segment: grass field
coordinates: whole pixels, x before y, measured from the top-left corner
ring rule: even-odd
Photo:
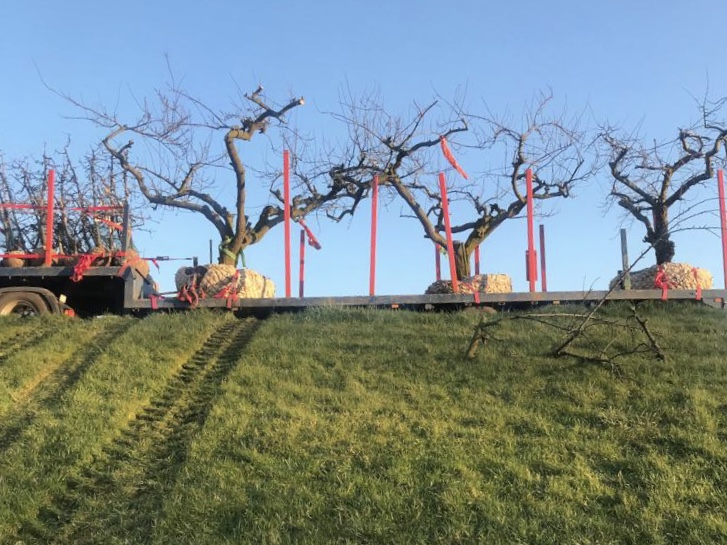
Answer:
[[[563,332],[533,321],[504,321],[491,341],[471,360],[464,356],[479,314],[326,309],[273,317],[263,322],[208,312],[154,316],[144,319],[109,317],[85,321],[56,317],[28,320],[4,319],[0,324],[0,543],[192,543],[451,543],[656,544],[727,543],[727,324],[724,313],[690,304],[653,305],[643,311],[668,356],[663,362],[643,353],[621,359],[619,375],[609,366],[547,356]],[[613,327],[590,332],[592,339],[615,346]],[[611,306],[605,314],[620,319],[625,310]]]

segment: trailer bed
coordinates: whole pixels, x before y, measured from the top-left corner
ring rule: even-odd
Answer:
[[[254,313],[269,311],[274,312],[294,311],[317,307],[360,307],[383,308],[406,308],[414,310],[427,310],[486,306],[504,309],[523,308],[548,304],[594,304],[604,298],[609,301],[642,301],[662,299],[662,290],[646,290],[582,291],[538,292],[523,292],[492,294],[479,293],[477,298],[472,294],[423,294],[401,295],[316,297],[290,298],[241,299],[231,302],[232,309]],[[173,297],[159,299],[154,302],[147,299],[128,301],[125,307],[138,310],[167,309],[183,309],[191,307],[189,303],[180,301]],[[701,301],[716,308],[724,308],[724,302],[727,295],[727,290],[702,290]],[[668,290],[668,300],[697,300],[697,294],[695,290]],[[200,299],[196,306],[207,308],[223,308],[229,305],[225,299]]]

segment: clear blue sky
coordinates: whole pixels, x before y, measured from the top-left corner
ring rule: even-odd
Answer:
[[[724,49],[727,3],[702,0],[523,1],[517,2],[336,0],[311,2],[173,1],[130,0],[123,2],[4,0],[0,8],[0,146],[6,158],[40,154],[44,146],[59,147],[69,135],[78,154],[103,134],[87,123],[69,119],[74,110],[44,87],[38,73],[55,88],[94,103],[119,104],[121,110],[134,106],[130,96],[145,97],[166,80],[165,54],[188,88],[212,104],[224,107],[238,85],[245,91],[262,82],[272,97],[305,96],[308,103],[295,119],[300,127],[326,133],[327,122],[320,112],[336,109],[340,90],[346,84],[356,92],[377,87],[392,109],[465,87],[470,102],[486,101],[493,111],[517,111],[538,91],[548,87],[575,112],[587,107],[596,119],[632,128],[640,124],[644,134],[661,141],[695,118],[693,95],[727,96],[727,66]],[[596,180],[576,193],[579,198],[554,204],[555,216],[546,218],[550,290],[603,288],[620,266],[619,213],[602,213],[603,186]],[[368,203],[357,218],[345,224],[310,221],[324,248],[307,252],[307,295],[367,294],[368,285]],[[400,218],[398,205],[381,211],[378,293],[421,293],[434,278],[432,249],[413,220]],[[208,240],[217,234],[202,218],[171,212],[155,213],[150,235],[136,237],[144,255],[198,256],[207,261]],[[528,288],[524,278],[525,221],[515,220],[504,226],[483,247],[484,271],[510,273],[518,291]],[[720,239],[703,231],[676,235],[677,258],[711,270],[721,288]],[[246,252],[249,266],[273,278],[283,294],[282,228]],[[641,227],[627,223],[632,256],[641,250]],[[160,275],[163,287],[170,287],[176,264],[165,264]],[[479,170],[473,159],[465,169]],[[714,185],[704,196],[717,195]]]

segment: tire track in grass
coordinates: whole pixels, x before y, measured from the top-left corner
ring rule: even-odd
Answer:
[[[0,342],[0,365],[5,361],[10,354],[27,348],[40,341],[45,337],[54,332],[52,324],[44,324],[43,328],[25,328],[15,333],[10,337]]]
[[[151,541],[156,521],[161,515],[164,496],[173,486],[186,460],[190,444],[203,425],[225,379],[240,360],[240,355],[258,327],[257,319],[231,321],[213,333],[199,350],[193,354],[158,397],[154,398],[121,435],[88,467],[80,471],[79,477],[66,483],[66,493],[53,499],[50,505],[39,512],[37,519],[21,527],[17,538],[28,543],[130,543]]]
[[[115,324],[101,331],[73,353],[70,357],[38,375],[14,395],[15,404],[12,410],[0,420],[0,454],[6,451],[14,442],[20,438],[23,432],[35,419],[39,409],[50,407],[59,400],[62,395],[76,384],[87,370],[94,362],[107,345],[130,329],[135,322],[130,320],[126,320]]]

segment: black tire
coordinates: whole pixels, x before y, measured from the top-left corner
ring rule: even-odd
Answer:
[[[23,292],[11,292],[0,295],[0,316],[5,316],[13,314],[25,316],[39,316],[49,314],[50,310],[46,302],[43,297],[35,293]]]

